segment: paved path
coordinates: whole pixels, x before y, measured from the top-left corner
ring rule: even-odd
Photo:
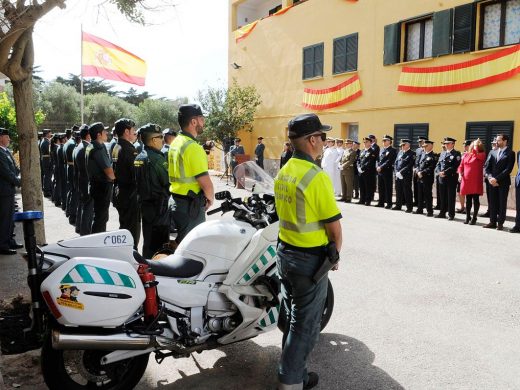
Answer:
[[[477,227],[462,224],[464,216],[458,214],[455,221],[441,220],[353,204],[339,204],[343,215],[344,242],[340,270],[331,274],[336,300],[333,317],[323,333],[310,359],[310,368],[320,373],[319,389],[341,390],[432,389],[501,389],[520,389],[520,288],[520,235],[480,228],[487,219],[479,219]],[[138,389],[241,389],[274,389],[276,385],[275,371],[280,352],[281,333],[276,331],[255,339],[178,360],[168,359],[158,366],[152,358]],[[47,208],[48,242],[74,236],[62,213]],[[117,228],[117,213],[112,209],[109,228]],[[217,189],[232,189],[216,177]],[[26,276],[22,274],[10,278],[23,282]],[[509,220],[505,227],[513,226]],[[16,270],[9,268],[9,275]]]

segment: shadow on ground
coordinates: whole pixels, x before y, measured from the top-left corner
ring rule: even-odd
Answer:
[[[197,354],[192,357],[199,371],[197,374],[187,375],[179,369],[178,374],[182,377],[172,383],[156,378],[151,379],[149,373],[141,382],[138,389],[147,389],[158,388],[168,390],[186,389],[215,390],[255,390],[276,389],[276,370],[281,351],[279,347],[271,346],[263,347],[250,340],[219,349],[227,355],[216,361],[212,368],[203,368],[197,362]],[[320,335],[320,339],[313,351],[309,361],[310,370],[318,372],[320,376],[320,382],[316,389],[345,390],[405,390],[402,386],[382,369],[373,365],[375,354],[362,342],[353,338],[338,334],[325,333]]]

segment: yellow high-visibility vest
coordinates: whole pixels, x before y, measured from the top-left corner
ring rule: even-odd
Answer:
[[[335,200],[332,182],[326,173],[313,162],[298,158],[293,156],[283,167],[275,178],[275,202],[280,224],[279,238],[283,241],[296,247],[307,248],[323,246],[329,242],[324,225],[324,222],[340,214]]]

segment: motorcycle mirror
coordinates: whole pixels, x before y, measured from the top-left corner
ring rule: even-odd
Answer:
[[[230,199],[231,197],[231,195],[229,191],[220,191],[222,192],[217,192],[215,195],[215,199],[217,200],[221,200]]]

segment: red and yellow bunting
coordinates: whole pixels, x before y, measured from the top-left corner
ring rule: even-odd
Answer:
[[[253,31],[256,26],[258,22],[259,21],[255,21],[242,27],[234,31],[234,35],[236,43],[237,43],[244,39]]]
[[[357,98],[362,95],[362,92],[360,82],[358,75],[356,75],[333,87],[324,89],[315,89],[305,88],[302,105],[306,108],[314,110],[325,110],[343,105]]]
[[[445,66],[419,68],[409,67],[403,67],[400,78],[398,87],[398,91],[417,93],[434,93],[451,92],[479,87],[509,78],[520,73],[520,45],[516,45],[494,53],[477,59]]]

